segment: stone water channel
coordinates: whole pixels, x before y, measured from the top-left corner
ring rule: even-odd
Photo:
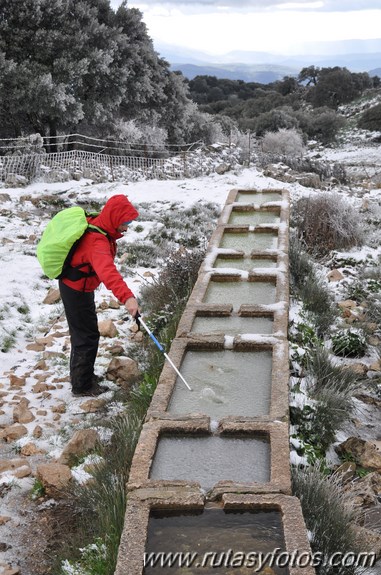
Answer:
[[[289,379],[287,330],[289,293],[288,256],[289,196],[284,189],[242,190],[231,190],[211,240],[199,276],[178,327],[169,355],[192,388],[188,390],[169,364],[165,365],[151,403],[132,463],[128,487],[128,502],[115,575],[226,574],[246,575],[257,572],[267,575],[312,575],[316,571],[304,562],[287,565],[286,557],[296,553],[305,558],[310,549],[299,500],[292,496],[289,457],[288,384]],[[195,553],[193,563],[183,566],[144,565],[144,553]],[[258,554],[272,553],[276,548],[283,558],[259,567]]]

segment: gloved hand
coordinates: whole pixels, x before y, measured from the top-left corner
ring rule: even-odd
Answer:
[[[139,311],[139,308],[137,300],[135,297],[132,297],[127,299],[124,305],[127,310],[134,319],[136,315]]]

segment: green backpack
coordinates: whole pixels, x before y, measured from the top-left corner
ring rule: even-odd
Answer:
[[[83,208],[77,206],[62,210],[55,215],[47,225],[37,246],[37,257],[45,275],[51,279],[58,279],[65,276],[70,264],[71,259],[80,239],[86,231],[93,231],[101,233],[107,236],[105,231],[88,223],[87,217],[92,216],[96,216],[98,214],[87,214]],[[75,280],[94,275],[94,272],[90,273],[81,272],[79,268],[89,264],[83,264],[73,269],[76,273],[70,279]]]

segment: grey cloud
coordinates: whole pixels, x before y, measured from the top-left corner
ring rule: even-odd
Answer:
[[[241,9],[245,9],[249,8],[256,9],[272,9],[281,8],[283,5],[292,3],[296,8],[299,3],[301,9],[306,11],[314,9],[321,11],[335,11],[342,12],[354,10],[380,9],[380,0],[363,0],[360,2],[357,0],[325,0],[320,8],[315,5],[318,3],[313,0],[166,0],[159,2],[156,0],[137,0],[143,5],[151,6],[158,5],[175,5],[179,8],[184,7],[191,8],[195,10],[197,6],[207,8],[207,7]]]

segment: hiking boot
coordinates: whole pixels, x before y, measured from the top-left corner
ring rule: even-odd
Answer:
[[[82,390],[72,390],[72,394],[75,396],[90,396],[95,397],[100,395],[109,391],[109,388],[105,386],[101,386],[97,383],[93,383],[90,388]]]
[[[92,384],[98,384],[105,379],[104,376],[101,376],[94,373],[92,377]]]

